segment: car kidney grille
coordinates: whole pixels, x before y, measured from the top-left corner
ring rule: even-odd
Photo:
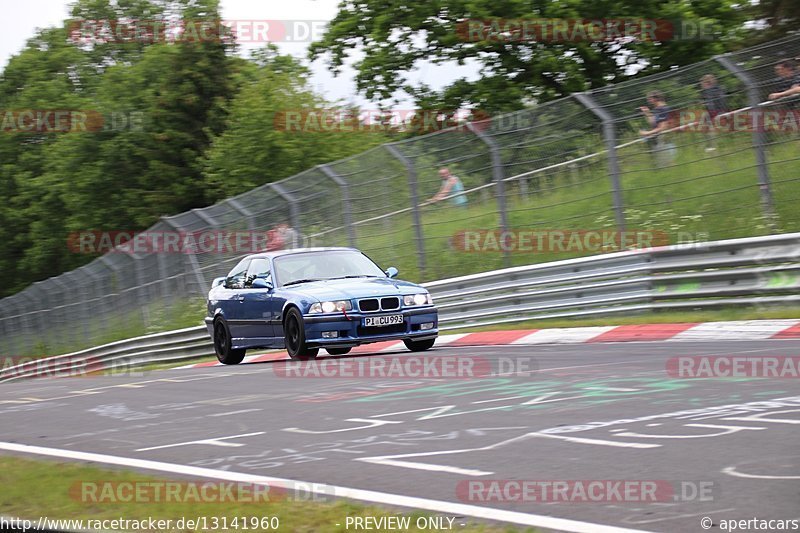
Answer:
[[[370,298],[359,300],[359,309],[363,312],[376,312],[381,310],[385,311],[392,310],[396,310],[400,309],[400,299],[397,297],[383,297],[381,298]]]
[[[380,303],[382,310],[394,310],[399,309],[400,305],[400,300],[396,297],[386,297],[381,299]]]
[[[363,312],[379,311],[379,301],[375,297],[371,299],[363,299],[359,301],[359,309]]]

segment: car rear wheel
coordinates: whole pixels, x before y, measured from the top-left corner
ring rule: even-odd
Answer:
[[[348,347],[346,348],[326,348],[326,351],[331,355],[344,355],[350,352],[352,348]]]
[[[434,345],[436,338],[430,339],[417,341],[406,339],[403,341],[406,347],[410,350],[414,352],[418,352],[428,350]]]
[[[292,359],[299,360],[306,360],[313,359],[317,356],[319,349],[308,348],[306,341],[303,318],[298,309],[293,307],[288,312],[284,322],[285,344],[288,353]]]
[[[232,346],[230,333],[226,325],[223,320],[217,319],[214,323],[214,348],[218,359],[222,364],[231,365],[239,364],[245,356],[246,349],[233,349]]]

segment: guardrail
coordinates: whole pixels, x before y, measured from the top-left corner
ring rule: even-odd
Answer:
[[[448,330],[540,319],[630,313],[659,309],[700,309],[730,305],[781,304],[800,302],[800,233],[681,245],[637,251],[629,251],[564,261],[511,268],[427,283],[440,312],[440,329]]]
[[[639,313],[659,309],[701,309],[724,306],[789,304],[800,303],[800,233],[635,250],[499,270],[422,284],[432,293],[440,314],[440,331],[550,318]],[[73,353],[38,360],[0,370],[0,383],[30,377],[82,373],[119,368],[131,368],[153,363],[181,360],[213,355],[213,347],[204,325],[125,340]]]

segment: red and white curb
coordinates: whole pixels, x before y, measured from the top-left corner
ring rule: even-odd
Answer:
[[[800,320],[796,319],[694,323],[657,324],[516,330],[509,330],[439,335],[435,346],[484,346],[507,345],[572,344],[614,342],[632,342],[663,341],[673,342],[690,341],[752,341],[772,339],[800,339]],[[387,341],[354,347],[350,354],[358,354],[390,352],[405,348],[403,342]],[[246,356],[241,364],[285,360],[289,358],[287,352],[274,352],[265,354]],[[215,360],[176,368],[197,368],[223,365]]]

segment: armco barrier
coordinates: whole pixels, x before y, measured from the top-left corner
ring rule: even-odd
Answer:
[[[425,283],[440,310],[440,330],[455,330],[473,327],[549,318],[629,314],[659,309],[701,309],[725,306],[786,304],[800,303],[800,233],[730,240],[622,252],[500,270]],[[0,382],[79,369],[90,371],[114,368],[130,368],[157,362],[173,361],[213,355],[213,348],[204,326],[190,328],[134,338],[0,370]]]

